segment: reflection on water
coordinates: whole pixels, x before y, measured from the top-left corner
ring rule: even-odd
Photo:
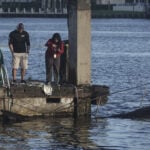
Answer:
[[[51,150],[56,149],[96,149],[99,147],[95,144],[89,138],[90,134],[89,131],[91,120],[88,118],[79,118],[81,119],[75,121],[71,118],[56,118],[58,119],[37,120],[30,122],[17,123],[10,126],[1,126],[0,133],[1,131],[0,140],[0,148],[9,149],[40,149],[38,150],[47,149]]]
[[[63,118],[51,119],[47,118],[49,119],[44,119],[34,120],[30,122],[17,123],[12,125],[7,125],[0,126],[0,149],[25,150],[56,150],[54,149],[67,150],[65,149],[72,150],[74,149],[79,150],[98,150],[102,149],[104,150],[113,149],[117,150],[122,149],[130,150],[128,149],[136,149],[140,150],[143,148],[143,144],[145,144],[144,147],[148,150],[149,145],[148,144],[150,140],[150,120],[137,120],[136,122],[128,119],[99,119],[79,118],[78,120],[74,120],[71,118]],[[149,132],[143,132],[147,130]],[[138,135],[140,132],[140,138]]]

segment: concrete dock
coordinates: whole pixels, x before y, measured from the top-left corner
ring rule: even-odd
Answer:
[[[26,84],[22,84],[18,83],[18,84],[11,85],[9,92],[8,90],[4,88],[0,88],[1,95],[0,98],[0,109],[3,113],[8,112],[13,114],[20,115],[25,117],[42,116],[72,116],[76,117],[86,115],[90,115],[91,111],[91,105],[94,101],[95,105],[97,100],[101,101],[97,103],[105,104],[107,101],[107,97],[109,93],[109,88],[105,86],[100,86],[96,85],[90,86],[75,86],[71,84],[66,84],[58,86],[54,85],[50,86],[51,85],[45,85],[44,82],[35,81],[31,81]],[[44,88],[48,88],[46,92]]]

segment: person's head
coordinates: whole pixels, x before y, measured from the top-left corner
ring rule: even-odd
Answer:
[[[24,26],[23,23],[19,23],[17,26],[17,30],[20,32],[22,32],[24,30]]]
[[[53,42],[56,43],[60,43],[61,41],[61,37],[59,33],[54,33],[52,37]]]

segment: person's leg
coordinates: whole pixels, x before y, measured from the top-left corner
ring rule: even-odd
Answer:
[[[54,73],[54,81],[57,85],[59,82],[59,76],[60,62],[60,57],[56,58],[58,59],[54,59],[54,65],[53,63]]]
[[[25,80],[24,79],[25,73],[26,73],[26,69],[21,69],[21,81]]]
[[[24,79],[24,77],[26,73],[26,71],[28,67],[28,54],[26,53],[21,53],[21,82],[25,82]]]
[[[67,60],[66,55],[66,51],[64,48],[64,52],[60,57],[60,71],[59,72],[60,76],[59,74],[60,79],[59,80],[60,84],[64,83],[66,80],[66,65],[67,61],[66,58]]]
[[[13,68],[12,71],[13,81],[17,81],[16,80],[17,69]]]
[[[14,53],[12,57],[13,65],[12,69],[13,67],[12,72],[13,81],[15,82],[16,80],[17,69],[19,68],[20,60],[20,55],[18,53]]]
[[[45,57],[46,73],[46,80],[47,84],[49,81],[51,84],[52,80],[52,76],[53,62],[53,58]]]

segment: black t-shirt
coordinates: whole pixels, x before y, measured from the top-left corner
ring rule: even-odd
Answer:
[[[25,53],[27,49],[27,46],[30,46],[30,41],[28,32],[24,31],[20,33],[18,30],[13,30],[15,31],[10,32],[9,37],[9,44],[12,44],[13,46],[14,52],[19,53]]]

